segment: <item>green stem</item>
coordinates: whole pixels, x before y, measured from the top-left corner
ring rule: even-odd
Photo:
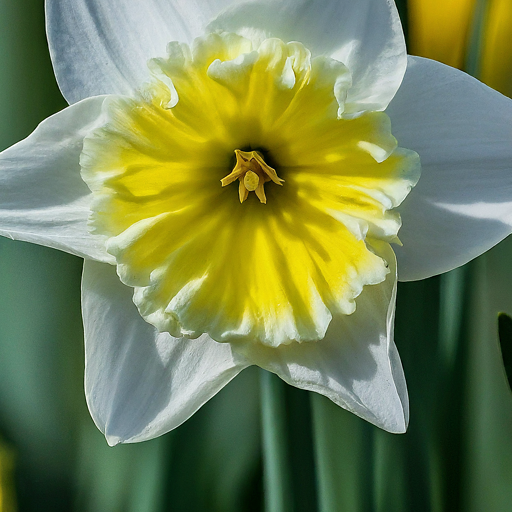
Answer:
[[[467,73],[477,78],[480,76],[483,31],[485,29],[489,0],[477,0],[476,3],[471,27],[467,54],[464,68]]]
[[[317,475],[318,508],[319,512],[368,512],[373,510],[374,496],[374,481],[373,474],[374,462],[373,445],[374,441],[373,436],[374,427],[339,407],[323,396],[313,393],[311,399],[315,455],[315,463]]]
[[[291,481],[288,464],[288,441],[286,419],[285,396],[285,383],[275,375],[261,369],[261,400],[262,434],[264,473],[265,512],[291,512],[292,506]]]
[[[445,362],[449,367],[453,366],[456,357],[461,328],[464,303],[464,291],[467,268],[463,266],[455,269],[441,276],[440,289],[439,339],[441,353]]]

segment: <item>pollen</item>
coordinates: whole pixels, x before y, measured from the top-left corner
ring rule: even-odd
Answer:
[[[245,152],[247,151],[235,150],[236,159],[236,163],[231,173],[221,180],[222,187],[226,186],[239,179],[239,194],[240,202],[243,203],[247,198],[250,192],[254,192],[262,204],[266,204],[266,197],[264,189],[264,183],[271,181],[282,186],[284,180],[279,177],[275,169],[271,167],[266,163],[262,154],[258,151]]]

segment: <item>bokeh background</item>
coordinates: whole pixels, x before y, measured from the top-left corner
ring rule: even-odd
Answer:
[[[163,437],[140,444],[109,448],[88,414],[83,391],[83,343],[79,295],[82,260],[60,252],[2,238],[0,242],[0,512],[158,512],[162,511],[207,512],[505,512],[512,509],[512,397],[502,356],[507,366],[512,344],[512,320],[499,312],[512,313],[512,240],[507,240],[468,265],[440,277],[399,285],[396,338],[407,378],[412,407],[409,432],[400,436],[385,433],[339,408],[321,396],[298,390],[255,368],[244,371],[185,424]],[[408,42],[409,53],[434,58],[473,74],[506,95],[512,95],[512,2],[508,0],[411,0],[398,2]],[[55,83],[45,37],[43,0],[0,0],[0,150],[27,136],[41,120],[66,106]]]

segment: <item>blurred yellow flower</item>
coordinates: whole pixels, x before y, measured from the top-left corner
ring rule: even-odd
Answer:
[[[431,58],[460,69],[464,66],[465,56],[470,33],[471,23],[476,2],[475,0],[409,0],[408,7],[410,34],[409,50],[411,54]]]
[[[476,27],[477,17],[482,17],[481,23],[480,50],[477,75],[483,82],[506,95],[512,96],[512,46],[510,42],[510,32],[512,28],[512,2],[508,0],[493,0],[479,6],[475,0],[409,0],[410,43],[409,48],[412,54],[434,59],[463,70],[470,48],[471,31]]]
[[[479,78],[488,85],[507,95],[512,97],[512,46],[511,42],[512,18],[512,2],[509,0],[495,0],[489,3],[489,7],[486,15],[482,41],[481,63],[480,74]]]
[[[14,466],[14,457],[12,451],[4,444],[0,442],[0,512],[15,512],[16,510],[13,478]]]

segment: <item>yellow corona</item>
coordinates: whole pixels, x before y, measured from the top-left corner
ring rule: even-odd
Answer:
[[[313,342],[322,339],[334,313],[351,314],[364,287],[382,283],[388,274],[389,243],[396,242],[401,220],[393,208],[400,204],[419,178],[419,158],[414,152],[397,147],[386,113],[375,111],[344,116],[344,100],[352,82],[350,72],[342,63],[326,57],[313,57],[301,43],[267,39],[257,46],[247,39],[231,33],[215,33],[196,40],[192,46],[170,43],[167,58],[151,60],[152,79],[133,97],[113,97],[104,103],[105,124],[86,138],[81,158],[82,176],[94,194],[89,230],[105,237],[107,251],[115,257],[120,280],[134,288],[134,301],[146,321],[175,336],[195,338],[206,332],[217,342],[248,342],[274,346],[296,342]]]

